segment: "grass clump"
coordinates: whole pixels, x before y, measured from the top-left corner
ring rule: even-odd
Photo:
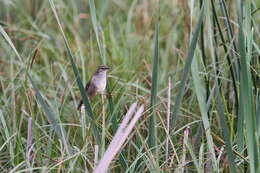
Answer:
[[[111,144],[131,104],[136,102],[135,106],[142,108],[133,129],[128,131],[128,135],[120,139],[120,147],[107,168],[111,172],[259,172],[260,107],[259,86],[260,53],[259,26],[259,2],[255,0],[251,1],[197,1],[122,1],[81,0],[77,1],[35,1],[27,0],[23,2],[1,1],[0,22],[0,104],[0,172],[93,172]],[[108,76],[107,96],[103,100],[98,96],[90,101],[84,91],[84,85],[99,64],[107,64],[111,69]],[[77,112],[77,104],[82,97],[85,105],[85,113]]]

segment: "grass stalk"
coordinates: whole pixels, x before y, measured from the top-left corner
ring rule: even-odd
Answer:
[[[251,58],[247,55],[246,51],[246,47],[245,38],[243,27],[243,19],[242,15],[243,5],[241,5],[238,11],[239,35],[238,33],[238,49],[240,56],[241,64],[241,68],[240,75],[244,76],[240,78],[240,93],[241,97],[240,97],[244,104],[240,104],[241,109],[241,113],[245,119],[246,129],[245,127],[246,135],[246,141],[248,152],[250,163],[250,172],[254,173],[258,171],[259,169],[259,147],[257,147],[256,134],[255,113],[254,111],[252,91],[253,85],[252,87],[251,75],[249,67],[250,60]]]
[[[155,107],[156,103],[157,91],[158,72],[158,68],[159,62],[158,63],[159,53],[159,23],[157,23],[156,28],[154,39],[154,48],[153,61],[152,76],[152,80],[151,97],[150,106],[151,116],[149,120],[149,132],[148,143],[151,148],[154,148],[157,144],[156,139],[157,141],[156,123]]]
[[[171,122],[170,131],[172,131],[176,125],[179,111],[181,104],[182,99],[184,95],[184,91],[186,82],[187,82],[188,76],[192,62],[194,55],[195,50],[197,43],[199,32],[201,27],[204,14],[203,6],[198,20],[198,21],[196,25],[194,33],[192,36],[191,41],[189,45],[188,52],[184,68],[181,78],[181,82],[180,84],[178,93],[176,97],[174,106],[172,109]]]

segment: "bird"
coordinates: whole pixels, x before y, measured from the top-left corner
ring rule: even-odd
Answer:
[[[87,94],[90,98],[98,94],[103,94],[105,90],[107,82],[107,72],[110,68],[108,66],[104,65],[100,65],[97,69],[95,73],[93,74],[91,78],[88,82],[85,87],[85,90]],[[80,110],[82,105],[83,105],[83,100],[81,99],[80,101],[77,109]]]

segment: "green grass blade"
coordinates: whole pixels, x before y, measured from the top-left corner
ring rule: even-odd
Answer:
[[[245,43],[245,39],[243,27],[243,21],[241,11],[242,13],[243,6],[241,6],[241,10],[239,7],[238,21],[239,25],[238,44],[238,49],[240,56],[241,63],[240,80],[240,90],[241,100],[243,100],[244,105],[243,103],[242,105],[240,101],[241,112],[242,113],[245,120],[246,128],[245,127],[246,135],[246,141],[250,163],[250,172],[254,173],[255,172],[257,171],[259,163],[259,158],[258,153],[259,147],[257,147],[255,122],[256,122],[253,103],[252,88],[253,88],[251,79],[251,75],[249,67],[249,63],[251,63],[247,61],[252,58],[247,56]]]
[[[118,122],[116,118],[114,110],[116,109],[114,108],[115,106],[113,101],[112,98],[111,94],[112,90],[110,87],[111,86],[110,83],[107,83],[110,85],[107,85],[107,88],[106,88],[108,92],[108,109],[110,114],[112,126],[112,130],[114,134],[115,133],[118,127]]]
[[[35,92],[37,101],[41,106],[45,114],[47,119],[48,119],[57,135],[60,138],[64,145],[69,155],[71,154],[71,148],[66,138],[66,133],[62,126],[58,125],[59,121],[59,118],[51,109],[46,103],[43,98],[39,91],[30,75],[28,74],[29,79]]]
[[[149,134],[148,143],[151,148],[155,147],[156,145],[156,116],[154,112],[156,103],[157,91],[158,71],[158,67],[159,61],[158,63],[159,51],[159,40],[158,42],[159,36],[159,23],[157,23],[156,28],[155,36],[154,41],[154,49],[153,58],[152,77],[152,81],[151,96],[150,107],[151,112],[151,116],[149,120]]]
[[[228,159],[230,167],[230,171],[233,173],[235,173],[237,172],[234,160],[235,158],[232,150],[232,146],[229,139],[230,135],[228,128],[226,119],[225,119],[223,102],[222,102],[219,90],[220,90],[217,82],[216,92],[217,94],[216,98],[217,100],[216,105],[217,103],[217,110],[219,115],[221,128],[222,128],[222,133],[225,143],[226,146]]]
[[[208,116],[208,112],[206,100],[206,90],[205,85],[203,81],[200,77],[199,75],[198,64],[198,59],[194,59],[191,66],[192,72],[193,81],[197,98],[199,105],[200,110],[202,118],[203,126],[205,131],[208,147],[209,153],[210,151],[211,155],[212,160],[214,169],[217,170],[217,163],[215,154],[214,147],[213,139],[211,133],[210,122]]]
[[[182,99],[184,95],[184,91],[185,87],[184,87],[187,81],[188,76],[192,62],[194,54],[195,49],[196,47],[199,34],[203,19],[204,12],[204,8],[202,6],[202,8],[197,25],[196,26],[195,31],[193,35],[189,46],[188,53],[186,60],[186,61],[182,75],[178,93],[176,98],[175,100],[175,104],[172,109],[172,116],[171,120],[170,131],[175,127],[177,122],[178,114],[181,104]]]
[[[100,54],[102,58],[102,63],[105,64],[106,64],[106,59],[104,55],[103,46],[102,47],[101,42],[99,38],[99,30],[100,26],[99,28],[98,23],[96,15],[96,11],[95,4],[93,0],[89,0],[90,13],[93,26],[96,38],[99,49]]]
[[[260,140],[260,97],[259,97],[256,102],[257,102],[257,106],[256,117],[256,125],[258,133],[259,138]]]
[[[75,63],[74,62],[74,58],[71,50],[70,49],[68,42],[66,38],[59,19],[53,2],[54,1],[50,0],[49,1],[50,4],[56,19],[59,26],[60,31],[64,40],[70,62],[72,66],[74,74],[76,78],[77,83],[80,90],[80,92],[83,102],[85,106],[85,109],[91,121],[91,125],[93,126],[93,134],[98,145],[102,144],[101,143],[101,140],[96,124],[94,120],[94,117],[92,109],[85,91],[84,87],[80,78],[80,75]]]

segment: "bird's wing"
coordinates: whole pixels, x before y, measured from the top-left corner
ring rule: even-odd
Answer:
[[[90,85],[90,81],[86,84],[85,89],[87,93],[87,91]]]
[[[89,97],[91,97],[95,95],[96,93],[97,88],[96,87],[93,83],[92,85],[88,84],[87,90],[86,90]]]
[[[94,85],[90,85],[90,81],[91,82],[90,80],[86,85],[85,88],[86,94],[87,92],[88,97],[91,97],[95,95],[96,93],[96,86]],[[79,105],[78,106],[78,110],[80,110],[82,105],[83,105],[83,101],[81,98]]]

